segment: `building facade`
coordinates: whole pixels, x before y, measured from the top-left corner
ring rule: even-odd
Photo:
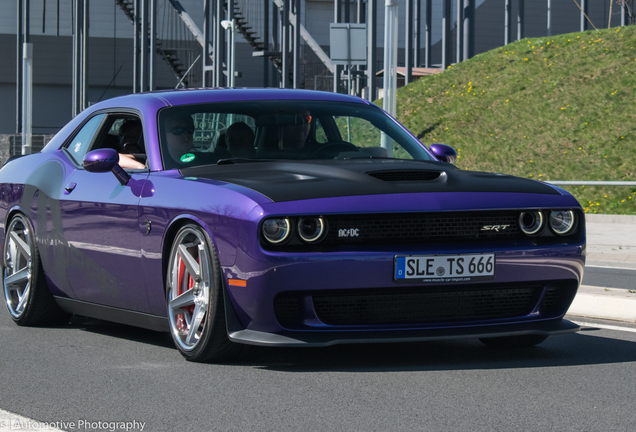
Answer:
[[[510,15],[509,40],[526,37],[536,37],[581,31],[581,7],[587,11],[586,28],[604,28],[628,23],[629,18],[616,0],[469,0],[473,8],[471,44],[474,55],[503,45],[506,40],[506,4]],[[73,1],[29,0],[29,32],[33,50],[33,134],[53,134],[72,118],[73,48]],[[81,0],[88,4],[89,30],[87,64],[87,104],[133,92],[135,55],[134,28],[130,15],[132,0]],[[157,46],[150,50],[155,61],[154,84],[156,89],[166,89],[180,86],[199,87],[203,82],[203,49],[174,6],[179,2],[197,28],[203,31],[204,25],[203,0],[156,0]],[[300,0],[300,24],[328,56],[329,50],[329,24],[338,19],[343,23],[348,14],[349,22],[366,22],[370,1],[377,1],[376,69],[381,70],[384,18],[384,2],[379,0],[338,1],[341,8],[337,14],[334,0]],[[4,0],[0,17],[0,46],[4,47],[5,61],[0,63],[0,134],[19,134],[19,116],[17,112],[18,59],[22,56],[17,41],[19,4],[26,0]],[[466,0],[412,0],[419,9],[419,20],[414,22],[420,52],[412,66],[423,66],[426,58],[426,21],[430,13],[430,67],[441,67],[442,21],[444,6],[450,6],[450,55],[454,63],[457,56],[457,9]],[[234,0],[236,17],[241,16],[266,51],[280,51],[282,29],[279,6],[284,0]],[[246,37],[239,34],[236,39],[236,87],[279,87],[282,75],[267,56],[253,57],[254,47]],[[333,75],[307,43],[300,40],[297,87],[333,91]],[[405,31],[400,31],[398,65],[404,65]],[[404,23],[408,0],[399,0],[400,23]],[[223,60],[227,59],[226,41],[222,41]],[[294,26],[289,25],[290,36],[293,40]],[[362,77],[358,90],[367,85]],[[634,6],[634,0],[628,0],[628,6]],[[342,8],[349,4],[349,14]],[[339,87],[339,91],[347,91],[346,87]],[[222,61],[225,71],[227,62]]]

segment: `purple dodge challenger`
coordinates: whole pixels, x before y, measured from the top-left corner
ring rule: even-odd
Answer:
[[[234,358],[245,345],[306,347],[337,344],[467,338],[479,338],[485,345],[500,347],[532,346],[549,336],[577,331],[579,326],[563,319],[581,281],[585,259],[584,214],[576,200],[562,189],[541,182],[504,175],[460,170],[452,165],[457,156],[453,148],[435,143],[428,148],[381,109],[361,99],[333,93],[270,89],[216,89],[155,92],[119,97],[91,106],[66,125],[40,153],[12,159],[0,171],[0,215],[4,298],[12,319],[19,325],[43,325],[64,320],[73,314],[169,332],[182,356],[191,361],[219,361]]]

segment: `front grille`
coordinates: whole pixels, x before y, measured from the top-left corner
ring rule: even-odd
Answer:
[[[279,294],[274,301],[274,309],[277,320],[283,327],[292,328],[302,327],[302,323],[305,312],[302,306],[305,300],[312,305],[317,318],[325,324],[336,326],[379,325],[403,325],[410,324],[433,325],[453,322],[462,323],[500,319],[509,319],[527,316],[534,310],[546,286],[545,281],[526,284],[491,284],[486,287],[464,286],[460,288],[423,286],[404,288],[392,288],[368,290],[349,290],[314,292],[290,292]],[[558,316],[564,313],[571,302],[577,287],[576,281],[561,281],[549,283],[540,308],[540,314],[544,317]]]
[[[483,320],[524,316],[531,312],[538,299],[540,286],[517,288],[456,291],[384,293],[354,295],[314,296],[314,305],[318,318],[323,322],[330,325],[346,325],[399,324]]]
[[[328,217],[329,233],[323,242],[325,244],[341,244],[362,242],[366,244],[403,243],[422,243],[432,241],[471,241],[487,239],[514,239],[524,237],[517,226],[519,211],[501,211],[497,212],[459,212],[437,213],[385,214],[376,215],[334,216]],[[350,232],[357,229],[357,236],[341,236],[341,232]],[[495,229],[485,230],[484,227],[500,226]]]
[[[565,284],[558,286],[549,286],[547,289],[541,304],[541,312],[545,314],[553,315],[557,316],[563,314],[569,306],[572,301],[576,291],[576,282],[572,282],[571,284],[565,285]]]
[[[387,171],[369,172],[368,175],[381,180],[386,181],[394,182],[395,181],[428,181],[436,179],[442,174],[436,171],[425,171],[419,170],[417,171]]]
[[[277,296],[274,301],[274,308],[277,321],[282,325],[286,325],[300,322],[302,318],[301,298],[294,296]]]

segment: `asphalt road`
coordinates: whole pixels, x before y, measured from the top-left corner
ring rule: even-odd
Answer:
[[[0,408],[38,421],[145,421],[145,431],[447,431],[509,431],[513,430],[560,431],[633,431],[636,420],[634,401],[636,394],[636,332],[586,328],[581,333],[550,338],[538,347],[513,351],[491,350],[472,340],[463,341],[335,347],[316,349],[276,349],[254,348],[235,364],[215,365],[186,363],[174,348],[168,335],[92,320],[79,321],[65,328],[21,328],[14,325],[3,306],[0,310],[0,380]]]
[[[602,267],[590,266],[586,266],[582,283],[582,285],[586,285],[609,288],[616,288],[636,290],[636,269],[623,269]]]

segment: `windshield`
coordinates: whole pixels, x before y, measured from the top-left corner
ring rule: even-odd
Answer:
[[[214,103],[164,108],[159,115],[159,132],[163,161],[166,169],[189,167],[207,164],[219,164],[281,159],[295,160],[374,158],[387,158],[433,160],[420,142],[412,137],[377,107],[353,103],[314,101],[276,101],[243,101],[227,103]]]

